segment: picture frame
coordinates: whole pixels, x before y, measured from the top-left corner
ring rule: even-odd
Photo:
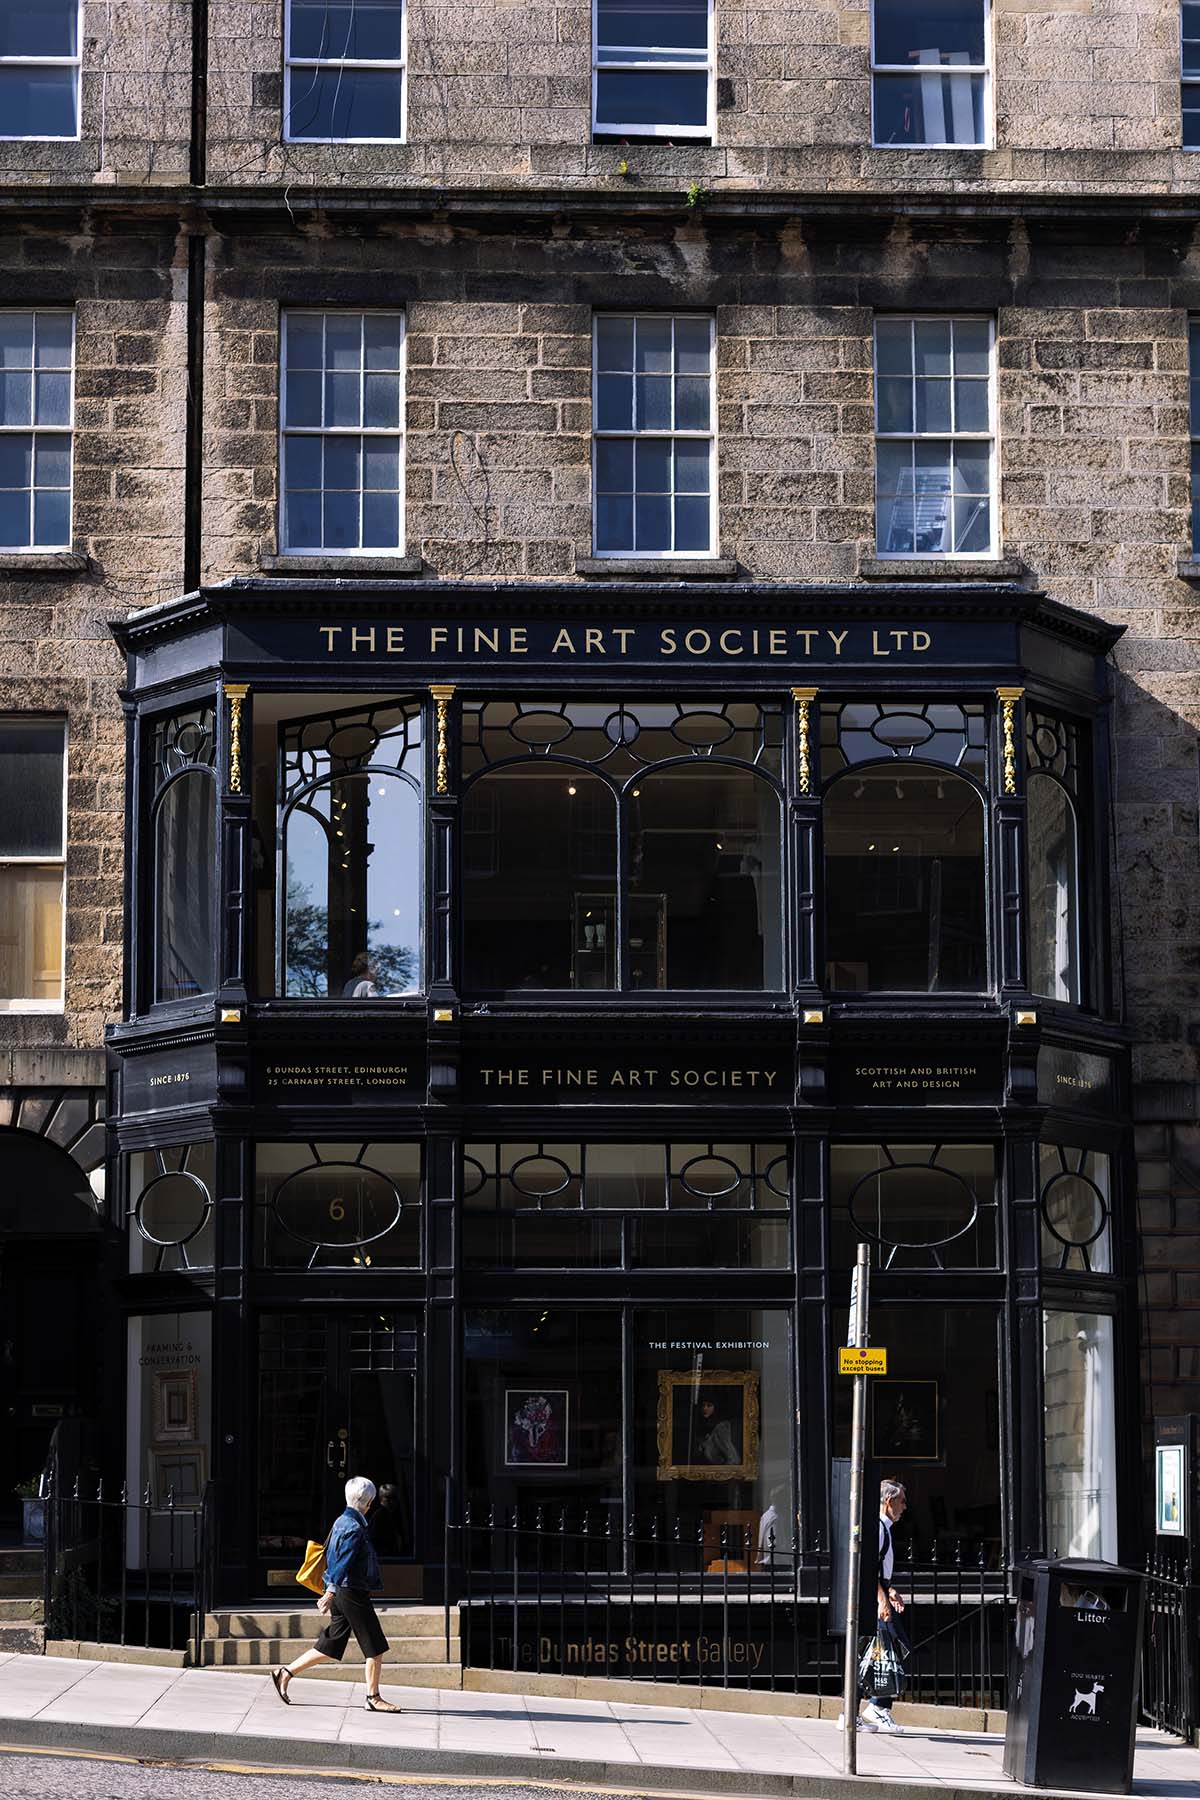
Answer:
[[[201,1502],[207,1478],[207,1456],[205,1446],[198,1444],[168,1446],[149,1449],[151,1492],[155,1507],[164,1507],[169,1491],[174,1490],[175,1503],[181,1507],[197,1506]]]
[[[1155,1504],[1156,1534],[1183,1537],[1186,1533],[1186,1447],[1182,1444],[1155,1444]]]
[[[529,1472],[567,1469],[570,1465],[570,1392],[567,1386],[526,1386],[505,1388],[502,1424],[505,1469],[519,1468]]]
[[[935,1380],[874,1379],[870,1384],[872,1417],[871,1456],[882,1464],[901,1462],[932,1462],[940,1460],[940,1406],[939,1383]]]
[[[197,1369],[161,1370],[154,1373],[153,1402],[153,1441],[157,1443],[184,1442],[194,1441],[197,1436],[198,1396]]]
[[[708,1482],[756,1479],[758,1472],[760,1416],[758,1370],[658,1371],[657,1448],[657,1479]]]

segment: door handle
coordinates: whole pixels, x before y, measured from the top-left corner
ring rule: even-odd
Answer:
[[[338,1433],[339,1460],[337,1472],[340,1477],[345,1478],[348,1464],[348,1431],[343,1428]]]
[[[337,1445],[337,1441],[332,1439],[327,1443],[326,1452],[326,1464],[328,1469],[332,1472],[335,1467],[334,1459]]]

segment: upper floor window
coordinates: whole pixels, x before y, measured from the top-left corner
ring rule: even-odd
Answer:
[[[713,0],[653,0],[646,6],[631,0],[593,0],[593,128],[596,135],[626,137],[711,137],[713,133]]]
[[[73,139],[79,136],[80,44],[81,0],[0,0],[0,139]]]
[[[284,141],[351,142],[395,142],[403,139],[405,98],[405,8],[402,0],[286,0],[285,55]]]
[[[951,147],[984,145],[988,140],[988,105],[987,0],[873,0],[871,41],[873,141],[877,146]]]
[[[0,311],[0,551],[66,549],[71,542],[73,314],[69,311]]]
[[[1075,724],[1029,708],[1026,715],[1027,821],[1029,876],[1028,906],[1030,963],[1029,986],[1034,994],[1079,1005],[1083,993],[1080,906],[1080,837],[1077,810],[1078,792],[1079,732]]]
[[[628,702],[598,701],[471,701],[464,710],[463,899],[466,983],[477,990],[534,989],[781,989],[781,708],[752,701]]]
[[[876,321],[876,537],[879,556],[988,556],[994,554],[994,424],[992,322],[986,318],[884,317]]]
[[[283,314],[281,348],[282,405],[280,545],[287,552],[318,554],[397,553],[402,546],[403,420],[402,379],[404,320],[402,313],[292,311]]]
[[[595,321],[594,364],[594,537],[597,556],[697,556],[715,553],[715,478],[714,321],[710,316],[653,314],[602,314]]]
[[[1181,8],[1182,140],[1184,148],[1200,148],[1200,0],[1184,0]]]
[[[39,1010],[61,1004],[63,985],[63,896],[65,865],[65,725],[60,721],[10,716],[0,720],[0,1010]]]
[[[213,992],[216,984],[216,763],[215,708],[209,700],[162,717],[154,724],[151,753],[151,822],[154,851],[154,915],[153,998],[155,1002],[189,999]]]

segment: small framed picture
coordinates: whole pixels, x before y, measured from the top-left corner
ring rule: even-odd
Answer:
[[[198,1505],[202,1498],[207,1476],[205,1447],[201,1445],[181,1445],[168,1448],[153,1448],[149,1451],[151,1467],[151,1490],[155,1506],[164,1507],[169,1492],[173,1492],[175,1504],[182,1507]]]
[[[658,1371],[657,1476],[659,1481],[678,1480],[713,1482],[756,1479],[758,1471],[759,1431],[759,1375],[757,1371]]]
[[[193,1369],[157,1371],[154,1376],[154,1442],[191,1441],[197,1437],[197,1371]]]
[[[1184,1536],[1186,1529],[1185,1513],[1186,1501],[1186,1457],[1184,1444],[1168,1445],[1158,1444],[1155,1449],[1156,1481],[1156,1532],[1160,1535]]]
[[[905,1381],[888,1379],[876,1379],[870,1383],[872,1411],[871,1456],[880,1462],[938,1460],[940,1455],[939,1428],[939,1383],[934,1380]]]
[[[569,1467],[569,1391],[566,1387],[506,1388],[504,1403],[504,1461],[507,1468],[560,1469]]]

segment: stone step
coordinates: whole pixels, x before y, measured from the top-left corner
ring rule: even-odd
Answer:
[[[390,1653],[384,1662],[382,1681],[384,1688],[395,1686],[460,1690],[462,1686],[462,1671],[457,1664],[435,1663],[413,1664],[393,1664]],[[328,1663],[304,1672],[303,1680],[311,1678],[361,1683],[364,1679],[363,1663],[355,1645],[351,1644],[345,1663]],[[247,1664],[205,1663],[201,1665],[214,1672],[247,1673]],[[204,1640],[204,1648],[208,1648],[210,1640]],[[257,1666],[268,1667],[275,1665],[267,1663]]]
[[[220,1609],[206,1615],[204,1633],[205,1639],[314,1639],[325,1622],[314,1603],[300,1610],[294,1608]],[[391,1638],[445,1640],[445,1613],[442,1607],[378,1607],[377,1611],[384,1632]],[[450,1629],[455,1639],[459,1629],[458,1607],[450,1609]]]
[[[45,1645],[45,1634],[43,1624],[30,1621],[24,1624],[10,1623],[0,1623],[0,1654],[43,1654]]]
[[[286,1665],[312,1646],[312,1638],[203,1638],[201,1660],[204,1667],[268,1667]],[[447,1658],[445,1640],[429,1638],[399,1638],[390,1636],[386,1662],[398,1666],[459,1667],[461,1657],[460,1644],[457,1636],[450,1639],[450,1654]],[[358,1656],[353,1641],[347,1654]]]
[[[42,1548],[37,1545],[27,1547],[8,1547],[0,1548],[0,1576],[8,1577],[15,1574],[30,1573],[40,1574],[44,1563],[44,1553]]]
[[[43,1616],[43,1596],[39,1595],[0,1599],[0,1625],[40,1623]]]
[[[40,1599],[42,1595],[42,1578],[40,1570],[33,1572],[10,1574],[0,1574],[0,1598],[25,1599]]]

